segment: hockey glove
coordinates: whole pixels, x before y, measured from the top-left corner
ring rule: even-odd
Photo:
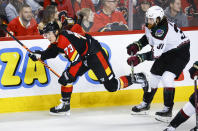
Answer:
[[[139,42],[137,41],[127,46],[127,54],[130,55],[133,53],[134,56],[139,50],[139,46],[138,48]]]
[[[34,61],[39,61],[37,60],[41,58],[41,54],[35,53],[36,52],[32,52],[27,55]]]
[[[144,61],[143,55],[139,54],[128,58],[127,61],[128,65],[132,66],[131,65],[133,64],[135,66]]]
[[[65,86],[69,83],[71,83],[75,81],[75,78],[70,74],[66,71],[64,71],[61,76],[58,80],[58,81],[61,85]]]
[[[43,51],[37,50],[36,49],[33,53],[42,55]]]
[[[195,76],[198,76],[198,62],[197,60],[189,70],[190,75],[191,79],[194,79]]]

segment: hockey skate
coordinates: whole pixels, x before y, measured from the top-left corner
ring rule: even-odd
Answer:
[[[136,106],[132,107],[132,110],[131,114],[134,115],[145,115],[149,114],[150,106],[150,104],[147,104],[147,103],[143,101],[143,102]]]
[[[70,102],[68,101],[62,101],[62,98],[60,101],[62,102],[57,106],[51,108],[50,110],[50,114],[53,115],[63,115],[70,116]]]
[[[171,126],[168,126],[167,128],[162,131],[175,131],[177,129]]]
[[[162,111],[156,112],[155,115],[155,119],[159,121],[169,123],[171,121],[172,113],[172,107],[169,107],[165,106]]]
[[[142,73],[135,73],[134,76],[135,80],[134,83],[141,84],[142,88],[143,88],[144,92],[148,92],[149,88],[148,84],[147,75],[146,74],[141,72]]]

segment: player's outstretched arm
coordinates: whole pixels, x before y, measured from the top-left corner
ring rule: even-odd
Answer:
[[[54,58],[61,52],[60,50],[55,44],[51,44],[47,49],[43,51],[39,50],[34,50],[36,51],[32,52],[28,55],[33,61],[38,61],[36,60],[41,59],[43,61],[47,59]]]
[[[131,65],[133,62],[134,67],[135,66],[145,61],[145,60],[149,60],[149,61],[153,60],[153,52],[151,51],[148,52],[140,54],[138,54],[134,56],[129,57],[127,60],[128,65]]]
[[[134,55],[144,47],[148,44],[149,44],[147,38],[145,34],[139,41],[136,41],[131,44],[127,46],[127,54],[129,55],[133,54]]]

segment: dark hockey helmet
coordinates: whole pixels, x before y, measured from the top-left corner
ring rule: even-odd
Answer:
[[[48,23],[43,29],[43,33],[48,33],[49,31],[53,31],[54,33],[58,30],[59,32],[60,28],[57,22],[55,21]]]

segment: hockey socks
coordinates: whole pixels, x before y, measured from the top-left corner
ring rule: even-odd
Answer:
[[[174,103],[175,89],[174,87],[165,87],[164,90],[164,105],[168,107],[173,107]]]
[[[176,128],[180,125],[186,121],[195,113],[195,109],[193,105],[192,106],[191,102],[189,102],[184,105],[184,106],[177,114],[170,123],[168,127],[167,128],[167,129],[171,127]],[[164,130],[167,131],[169,130]]]
[[[134,79],[136,80],[132,81],[132,77],[131,74],[127,76],[121,76],[119,79],[120,85],[120,89],[123,88],[125,88],[133,84],[134,83],[142,84],[143,89],[147,91],[148,89],[148,82],[145,74],[143,73],[135,73],[134,75]]]
[[[63,100],[69,97],[70,99],[71,97],[71,96],[73,89],[73,85],[67,85],[65,86],[61,86],[61,95],[63,99]]]
[[[183,109],[181,109],[170,123],[170,126],[174,127],[175,128],[176,128],[181,124],[186,121],[186,120],[190,117],[184,113]]]
[[[148,104],[150,104],[151,103],[156,92],[158,88],[153,88],[152,87],[151,92],[144,92],[143,99],[143,101],[147,103]]]
[[[120,89],[125,88],[131,85],[132,85],[131,76],[121,76],[119,79],[120,85]]]
[[[189,102],[184,105],[184,106],[177,114],[171,122],[170,125],[176,128],[182,123],[184,122],[195,113],[195,109],[193,105]]]

